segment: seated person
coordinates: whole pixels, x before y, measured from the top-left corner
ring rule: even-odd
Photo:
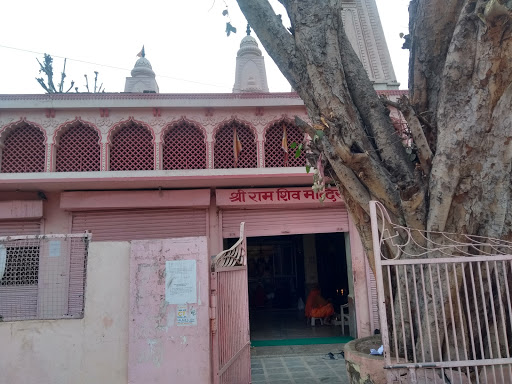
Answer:
[[[329,319],[335,312],[333,307],[331,303],[330,303],[321,296],[320,290],[318,285],[315,285],[309,294],[306,302],[305,311],[305,316],[308,318],[316,317],[314,318],[320,318],[324,320],[324,322],[329,323]]]

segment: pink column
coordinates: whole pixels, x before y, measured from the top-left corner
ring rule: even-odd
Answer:
[[[263,168],[265,167],[264,150],[264,143],[262,138],[260,137],[258,137],[257,147],[258,159],[258,166],[259,168]]]
[[[207,169],[213,169],[214,167],[214,142],[212,141],[207,141],[206,145],[207,149]]]
[[[46,144],[45,155],[45,172],[54,172],[55,170],[55,156],[56,148],[54,144],[49,142]]]
[[[221,217],[220,211],[216,204],[216,195],[213,189],[211,199],[211,203],[208,212],[208,221],[209,225],[208,230],[208,250],[210,256],[216,255],[223,250],[222,226]]]
[[[154,143],[154,153],[155,157],[154,159],[155,163],[154,164],[154,168],[155,170],[159,170],[162,169],[162,143],[159,141]]]
[[[108,171],[110,167],[109,166],[109,144],[107,143],[102,143],[101,146],[101,171]]]

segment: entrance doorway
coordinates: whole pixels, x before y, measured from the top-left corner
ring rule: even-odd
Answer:
[[[320,234],[247,237],[248,288],[249,295],[251,341],[290,340],[340,336],[344,333],[340,326],[315,324],[314,328],[305,320],[304,307],[310,290],[316,285],[320,287],[322,296],[331,302],[336,312],[340,313],[340,305],[346,304],[348,296],[348,280],[344,233],[318,233]],[[225,248],[229,247],[236,239],[225,239]]]

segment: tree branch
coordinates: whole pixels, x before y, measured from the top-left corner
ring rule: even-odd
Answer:
[[[487,21],[491,23],[499,17],[502,16],[506,16],[509,21],[512,17],[512,6],[503,1],[495,0],[489,0],[485,7],[484,13],[484,17]]]
[[[428,111],[432,113],[433,118],[432,125],[436,126],[436,114],[438,103],[438,95],[441,84],[441,76],[449,47],[457,21],[458,16],[466,0],[412,0],[409,7],[409,26],[410,56],[409,86],[412,104],[418,113]],[[433,136],[437,134],[434,129]]]
[[[404,186],[409,186],[416,183],[414,175],[414,168],[408,158],[400,142],[396,140],[392,140],[395,130],[389,117],[389,113],[380,101],[366,72],[352,46],[341,24],[341,12],[339,18],[340,28],[338,28],[338,37],[340,46],[342,63],[348,88],[353,101],[359,112],[369,134],[375,142],[377,150],[385,166],[398,183]]]
[[[429,176],[430,172],[433,155],[418,117],[406,96],[403,96],[398,103],[385,98],[381,98],[382,102],[387,105],[395,108],[402,113],[407,123],[412,135],[414,142],[418,149],[418,158],[420,162],[420,165],[425,175]]]
[[[389,175],[381,163],[365,153],[359,153],[355,154],[351,152],[349,147],[338,139],[332,133],[324,136],[317,142],[327,157],[331,165],[342,183],[347,179],[351,180],[351,185],[356,188],[360,189],[360,185],[367,190],[371,190],[374,197],[380,200],[393,215],[400,216],[400,198],[395,184],[389,179]],[[316,136],[316,130],[297,116],[295,120],[298,127],[308,133],[312,139]],[[358,196],[363,195],[359,189]],[[348,186],[347,186],[348,191],[353,191]],[[354,177],[358,182],[353,181]]]

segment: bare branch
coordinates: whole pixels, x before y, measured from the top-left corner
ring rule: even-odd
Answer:
[[[85,87],[86,85],[87,92],[90,92],[88,84],[88,78],[87,74],[84,74],[84,75],[86,82]]]
[[[93,72],[95,73],[94,86],[94,93],[96,93],[97,89],[97,83],[98,73],[97,71]]]
[[[50,91],[46,85],[43,78],[36,78],[36,79],[43,89],[48,93],[50,93]]]
[[[65,93],[68,93],[73,87],[75,83],[73,82],[75,81],[71,81],[71,84],[69,88]]]
[[[59,93],[61,93],[63,92],[63,88],[64,82],[66,76],[65,71],[66,65],[66,61],[67,59],[65,57],[64,61],[63,70],[61,74],[61,81],[59,85]]]

